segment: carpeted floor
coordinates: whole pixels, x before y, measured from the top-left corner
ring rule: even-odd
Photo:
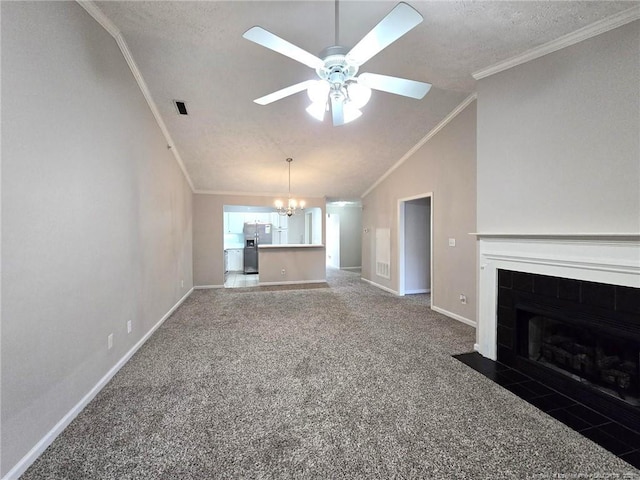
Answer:
[[[519,479],[572,478],[640,478],[639,471],[450,356],[472,350],[475,333],[470,327],[431,311],[427,294],[398,298],[360,281],[357,273],[330,271],[328,281],[330,288],[272,291],[236,292],[227,289],[195,291],[24,475],[24,479],[68,479],[349,478]]]

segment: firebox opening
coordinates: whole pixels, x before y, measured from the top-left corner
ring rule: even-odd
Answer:
[[[521,311],[519,316],[524,315],[529,325],[521,331],[528,337],[518,342],[520,346],[518,354],[536,363],[621,400],[632,406],[640,406],[640,375],[639,371],[640,357],[640,343],[604,334],[596,330],[586,328],[556,319]]]

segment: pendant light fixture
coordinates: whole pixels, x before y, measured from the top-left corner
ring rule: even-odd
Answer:
[[[275,201],[275,205],[277,213],[282,216],[286,216],[290,217],[299,213],[304,209],[305,204],[304,200],[297,201],[291,197],[291,162],[294,160],[291,158],[287,158],[286,161],[288,164],[288,176],[289,180],[288,189],[288,200],[286,205],[279,199]]]

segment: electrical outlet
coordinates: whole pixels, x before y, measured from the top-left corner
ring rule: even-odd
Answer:
[[[131,333],[132,331],[132,321],[130,320],[128,321],[127,322],[127,333]]]
[[[454,238],[449,238],[448,241],[449,246],[451,247],[455,247],[456,245],[456,239]]]
[[[459,298],[461,303],[466,305],[467,301],[466,295],[462,294],[460,294]]]
[[[113,347],[113,333],[112,333],[108,335],[108,349],[112,349]]]
[[[283,268],[281,271],[281,275],[284,276],[286,274],[286,270]]]

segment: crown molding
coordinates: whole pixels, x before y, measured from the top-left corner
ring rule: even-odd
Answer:
[[[232,191],[227,191],[207,190],[197,189],[192,193],[196,194],[207,195],[230,196],[238,196],[261,197],[280,197],[287,198],[288,194],[286,193],[259,192],[259,193],[254,192]],[[295,197],[302,199],[306,199],[307,197],[303,195],[297,194],[291,194]],[[313,197],[316,198],[321,198],[319,197]]]
[[[274,200],[276,198],[286,199],[288,194],[263,192],[258,193],[254,192],[226,191],[203,190],[197,189],[192,192],[196,195],[206,195],[226,197],[224,201],[235,201],[233,197],[251,197],[252,199],[261,198]],[[322,196],[316,196],[295,194],[294,196],[296,199],[305,201],[305,209],[318,207],[326,205],[326,197]],[[248,205],[246,206],[264,207],[268,207],[272,205],[262,205]]]
[[[93,1],[87,0],[76,0],[78,4],[84,8],[111,36],[115,38],[121,36],[121,32],[101,10],[97,6]]]
[[[474,79],[479,80],[541,57],[548,54],[575,44],[606,32],[631,22],[640,19],[640,4],[584,27],[520,54],[473,73],[472,74]]]
[[[167,143],[167,147],[173,155],[190,187],[193,193],[195,190],[194,185],[187,171],[183,161],[162,118],[155,102],[141,73],[121,32],[99,8],[92,0],[75,0],[82,7],[114,38],[138,85]]]
[[[366,196],[389,176],[394,171],[398,168],[435,135],[449,123],[470,104],[477,99],[477,93],[475,92],[470,95],[452,111],[439,123],[431,130],[406,153],[370,187],[361,195],[361,199]]]

